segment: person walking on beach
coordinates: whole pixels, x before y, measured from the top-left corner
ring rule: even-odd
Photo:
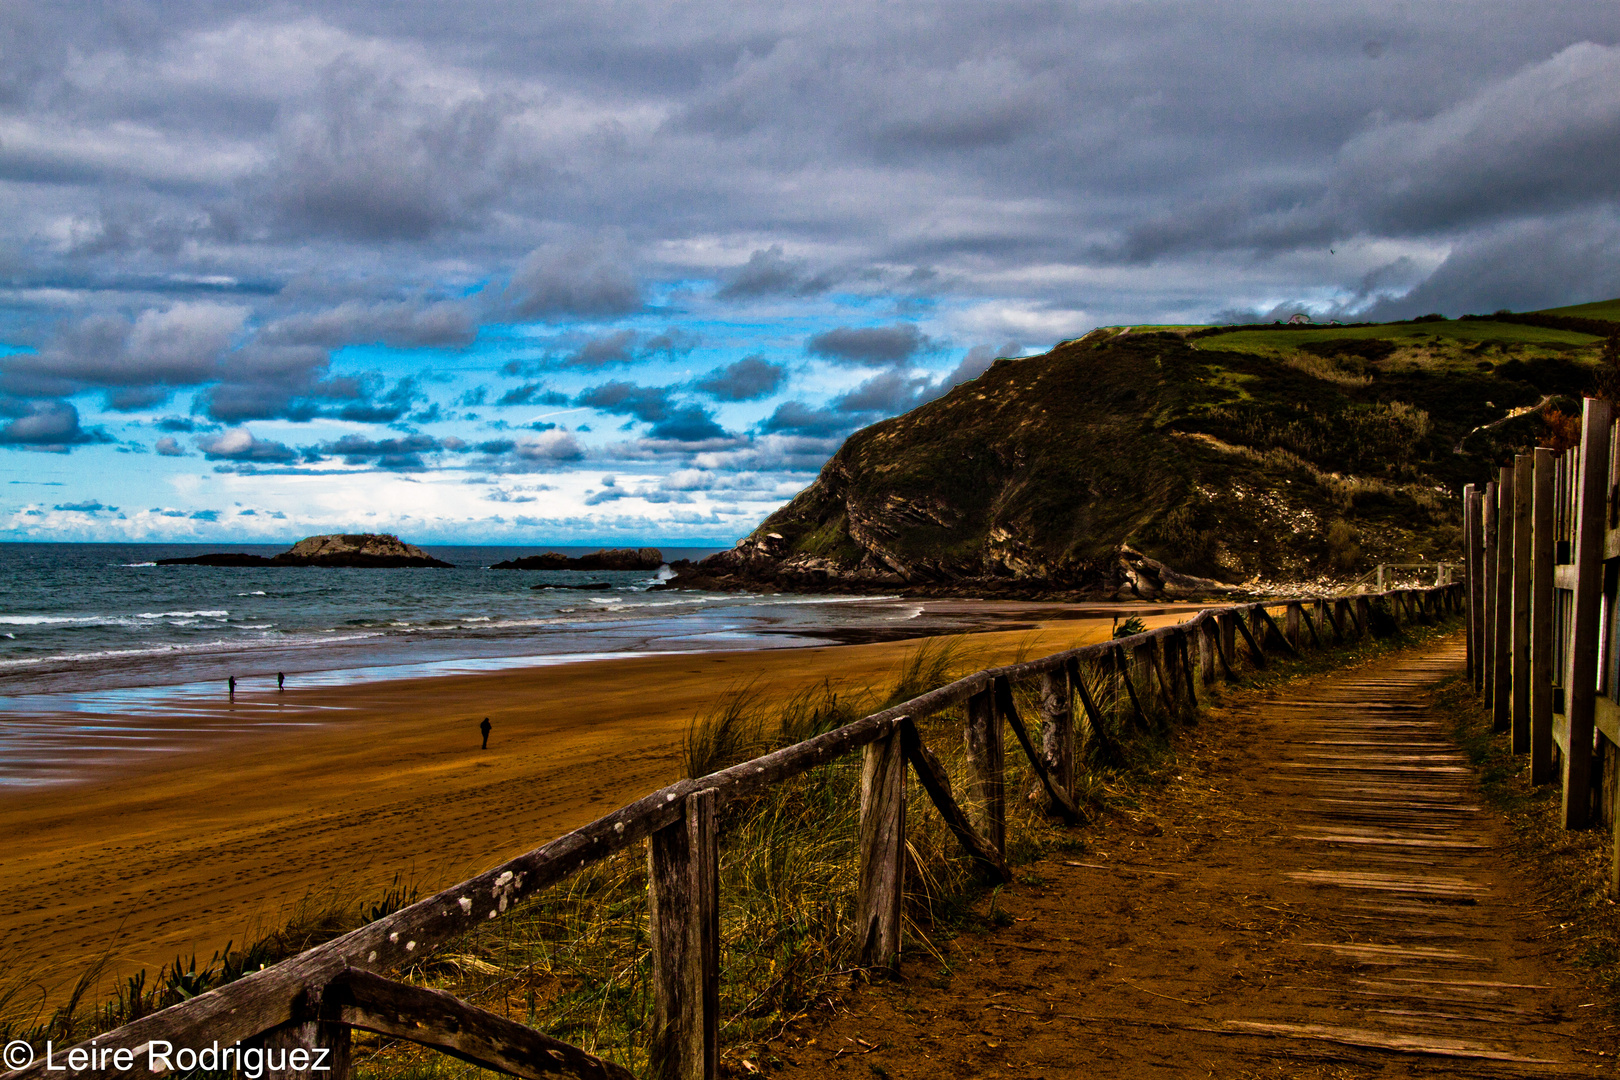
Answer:
[[[485,717],[479,726],[482,736],[482,749],[487,749],[489,736],[492,729],[492,725],[489,718]]]
[[[278,691],[280,691],[284,689],[285,674],[278,671],[277,675]]]
[[[233,701],[236,688],[236,680],[234,675],[228,678],[228,689],[230,697]]]

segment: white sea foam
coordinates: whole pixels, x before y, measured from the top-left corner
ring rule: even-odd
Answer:
[[[45,664],[68,663],[147,657],[178,654],[187,655],[266,648],[281,649],[315,644],[313,636],[295,637],[288,635],[276,635],[255,639],[235,639],[165,645],[134,649],[118,649],[54,654],[50,656],[0,660],[0,671],[26,669]],[[353,633],[337,637],[321,636],[318,644],[324,648],[336,643],[366,640],[385,636],[379,633]],[[317,631],[323,635],[336,634],[331,630]]]

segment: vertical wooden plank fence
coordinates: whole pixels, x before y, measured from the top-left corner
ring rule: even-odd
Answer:
[[[1464,488],[1463,514],[1471,672],[1474,686],[1491,709],[1495,728],[1510,731],[1512,752],[1529,754],[1532,784],[1561,783],[1561,822],[1569,829],[1616,824],[1620,801],[1620,652],[1615,641],[1620,612],[1616,594],[1620,570],[1620,491],[1614,406],[1590,397],[1584,402],[1579,446],[1565,453],[1543,448],[1517,456],[1481,493],[1475,484]],[[1620,829],[1615,829],[1610,880],[1611,895],[1620,895]]]

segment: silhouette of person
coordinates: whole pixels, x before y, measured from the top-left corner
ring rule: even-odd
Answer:
[[[482,736],[482,749],[487,749],[489,736],[492,729],[492,725],[489,718],[485,717],[479,726]]]
[[[283,690],[284,686],[285,677],[284,673],[278,671],[277,675],[278,691]]]
[[[228,678],[228,688],[230,696],[233,700],[236,688],[236,679],[233,675]]]

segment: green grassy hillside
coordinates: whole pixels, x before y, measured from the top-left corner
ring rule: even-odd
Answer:
[[[984,375],[913,411],[852,435],[814,482],[733,551],[712,557],[686,576],[714,584],[765,583],[792,588],[898,586],[927,591],[1161,591],[1181,574],[1255,588],[1327,575],[1349,577],[1378,562],[1458,557],[1459,490],[1549,434],[1592,386],[1603,338],[1570,330],[1475,318],[1367,326],[1104,329],[1039,356],[998,362]]]

